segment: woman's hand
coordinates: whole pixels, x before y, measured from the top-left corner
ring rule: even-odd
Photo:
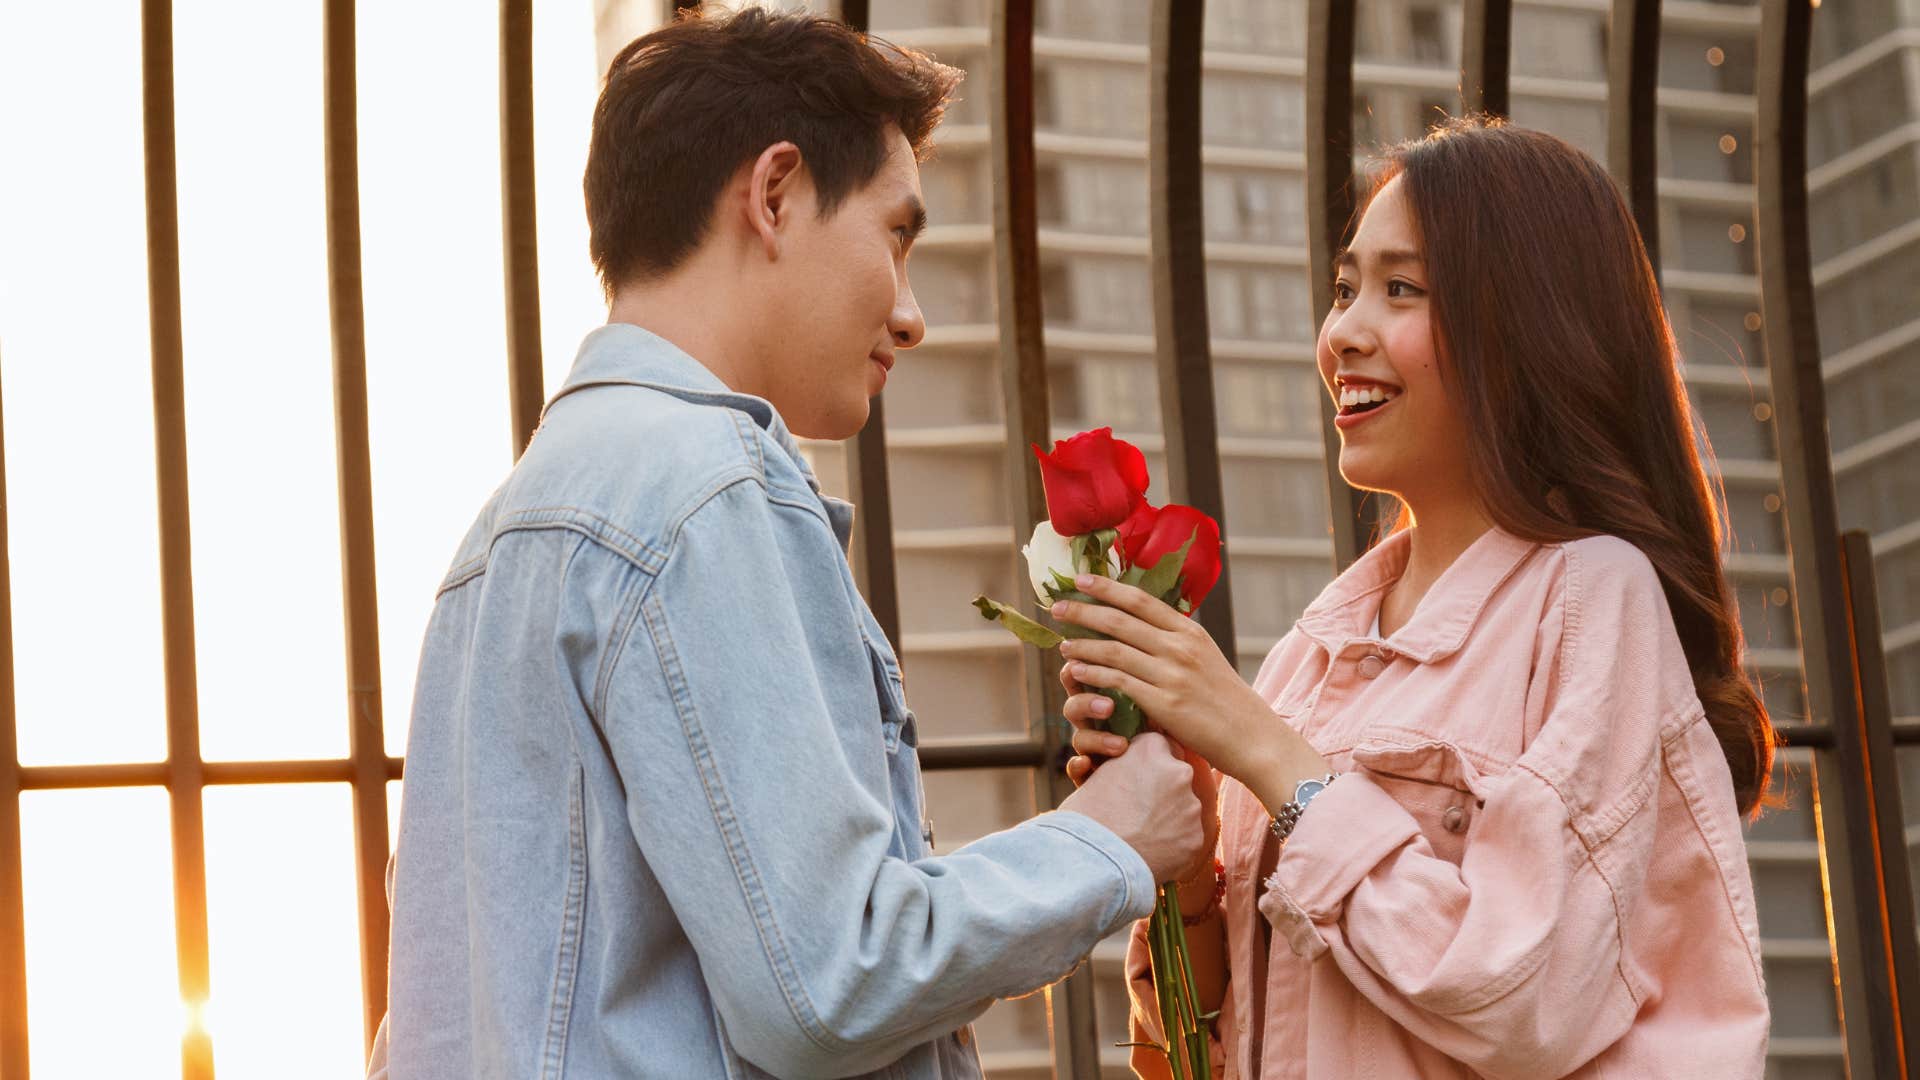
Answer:
[[[1268,705],[1250,688],[1201,626],[1141,589],[1103,578],[1081,575],[1075,587],[1110,607],[1063,600],[1052,607],[1054,617],[1107,635],[1112,640],[1070,639],[1059,648],[1069,662],[1061,675],[1071,691],[1081,686],[1120,689],[1132,697],[1153,724],[1230,775],[1244,779],[1268,758],[1319,757],[1290,726],[1275,719]],[[1076,707],[1070,699],[1067,718],[1081,728],[1076,715],[1096,721],[1104,718],[1104,697],[1074,694],[1092,699]],[[1088,739],[1089,750],[1111,744]],[[1076,751],[1082,746],[1080,733],[1075,734]]]
[[[1065,771],[1076,787],[1083,784],[1102,760],[1124,754],[1130,744],[1128,740],[1098,728],[1112,714],[1113,702],[1104,696],[1088,692],[1062,667],[1060,678],[1069,695],[1063,712],[1074,729],[1072,744],[1075,754],[1068,762]],[[1213,868],[1219,825],[1217,777],[1211,765],[1198,753],[1173,741],[1174,752],[1193,768],[1192,791],[1200,803],[1203,835],[1202,856],[1176,878],[1182,884],[1181,903],[1195,915],[1211,900]]]
[[[1069,663],[1063,676],[1080,685],[1126,691],[1151,723],[1247,786],[1269,806],[1291,797],[1294,779],[1327,773],[1327,762],[1292,725],[1279,721],[1198,624],[1131,584],[1081,574],[1074,587],[1111,606],[1067,600],[1054,602],[1053,617],[1100,632],[1113,639],[1073,638],[1059,647]]]

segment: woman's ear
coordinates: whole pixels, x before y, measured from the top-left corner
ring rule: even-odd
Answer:
[[[775,260],[780,256],[781,240],[801,203],[800,190],[805,187],[804,164],[798,147],[788,140],[769,145],[754,161],[748,179],[745,208],[748,227],[759,240],[768,260]]]

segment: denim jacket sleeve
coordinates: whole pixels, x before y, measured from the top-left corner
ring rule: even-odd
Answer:
[[[1102,825],[1072,813],[1049,813],[940,857],[901,859],[895,833],[920,824],[897,822],[887,794],[888,755],[912,750],[884,739],[857,605],[836,539],[817,506],[748,477],[720,485],[683,516],[656,576],[638,585],[604,660],[598,717],[627,794],[630,827],[696,952],[729,1042],[758,1067],[783,1076],[836,1075],[882,1067],[911,1048],[964,1025],[996,997],[1026,993],[1064,976],[1104,937],[1152,908],[1153,883],[1139,856]]]

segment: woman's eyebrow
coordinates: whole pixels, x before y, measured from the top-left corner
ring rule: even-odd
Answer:
[[[1369,254],[1367,261],[1379,267],[1391,267],[1409,264],[1422,265],[1425,261],[1418,252],[1407,249],[1390,249]],[[1362,258],[1350,249],[1342,249],[1334,260],[1335,270],[1351,267],[1358,268]]]

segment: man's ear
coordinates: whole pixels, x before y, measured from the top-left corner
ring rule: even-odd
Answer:
[[[782,239],[804,201],[801,194],[806,187],[804,165],[799,148],[791,142],[783,141],[771,145],[762,151],[751,166],[746,191],[747,225],[758,238],[768,260],[779,258]]]

